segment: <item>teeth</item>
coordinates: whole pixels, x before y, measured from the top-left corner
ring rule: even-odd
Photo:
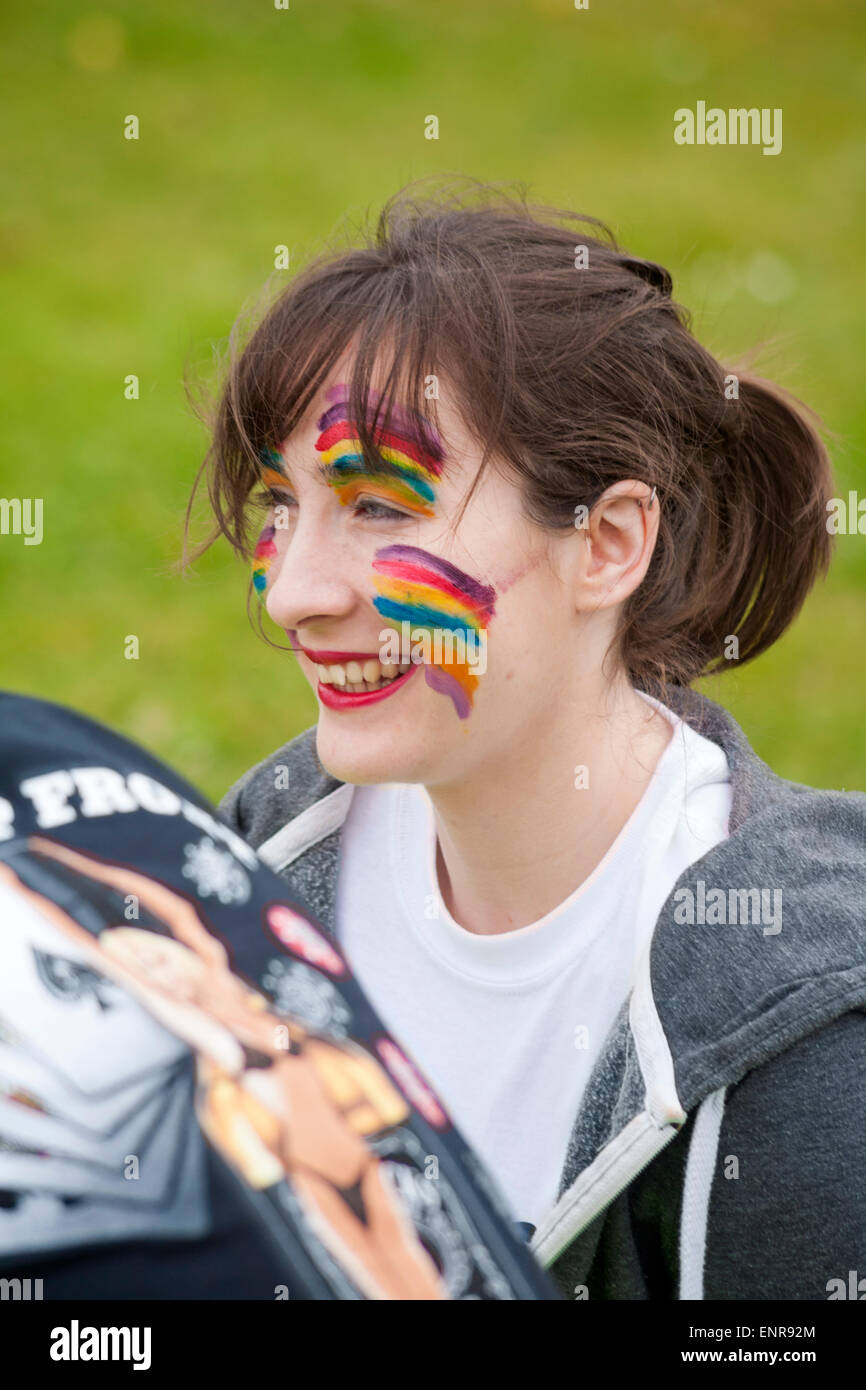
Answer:
[[[379,689],[410,669],[409,663],[401,665],[380,662],[372,657],[362,663],[351,661],[344,664],[320,665],[319,670],[319,677],[322,683],[339,687],[347,693],[360,693]]]

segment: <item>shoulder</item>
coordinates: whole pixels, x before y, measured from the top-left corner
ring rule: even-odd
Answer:
[[[861,1259],[866,1235],[866,1207],[862,1196],[866,1175],[866,1093],[861,1082],[866,1064],[866,1014],[856,1009],[840,1016],[773,1059],[749,1072],[726,1096],[714,1171],[707,1229],[705,1297],[805,1299],[827,1299],[833,1280],[845,1280]]]
[[[786,779],[775,772],[757,755],[741,727],[725,708],[691,689],[673,689],[668,692],[666,702],[695,735],[716,745],[723,753],[728,766],[732,792],[731,833],[742,829],[773,848],[781,844],[790,830],[801,837],[804,845],[810,845],[813,826],[818,825],[820,837],[817,847],[823,852],[833,854],[848,847],[853,858],[864,863],[864,830],[866,826],[866,796],[863,792],[816,788]]]
[[[677,1138],[635,1179],[601,1231],[600,1270],[623,1260],[623,1225],[640,1232],[646,1292],[639,1296],[717,1300],[820,1300],[858,1296],[848,1292],[850,1270],[858,1270],[866,1293],[862,1252],[866,1238],[866,1205],[861,1197],[866,1179],[866,1091],[861,1084],[866,1061],[866,1013],[854,1008],[838,1015],[776,1056],[758,1064],[693,1110]],[[622,1272],[611,1282],[603,1280],[604,1297],[625,1297]]]
[[[224,819],[256,849],[279,829],[343,784],[326,772],[319,761],[316,750],[316,729],[314,725],[280,747],[245,773],[233,784],[220,801],[218,808]]]

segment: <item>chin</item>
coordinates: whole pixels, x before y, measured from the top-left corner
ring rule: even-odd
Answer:
[[[320,714],[317,730],[317,753],[320,763],[329,774],[341,781],[358,785],[425,781],[430,774],[430,759],[422,756],[417,737],[407,730],[401,738],[393,727],[380,731],[364,733],[360,728],[334,728],[332,721]]]

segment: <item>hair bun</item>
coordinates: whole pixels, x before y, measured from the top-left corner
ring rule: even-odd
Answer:
[[[626,256],[621,258],[619,263],[621,267],[630,271],[667,297],[671,297],[673,284],[671,275],[663,266],[648,260]]]

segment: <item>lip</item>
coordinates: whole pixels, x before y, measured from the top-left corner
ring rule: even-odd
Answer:
[[[375,691],[347,692],[336,686],[325,685],[320,680],[317,687],[317,695],[323,705],[332,710],[349,710],[359,708],[379,702],[387,698],[401,688],[419,668],[414,664],[407,672],[393,680],[389,685]]]
[[[345,651],[326,649],[316,650],[308,649],[298,642],[296,632],[287,630],[287,634],[296,644],[296,649],[313,662],[317,664],[344,664],[350,661],[363,662],[367,660],[379,660],[379,651],[369,652]]]

